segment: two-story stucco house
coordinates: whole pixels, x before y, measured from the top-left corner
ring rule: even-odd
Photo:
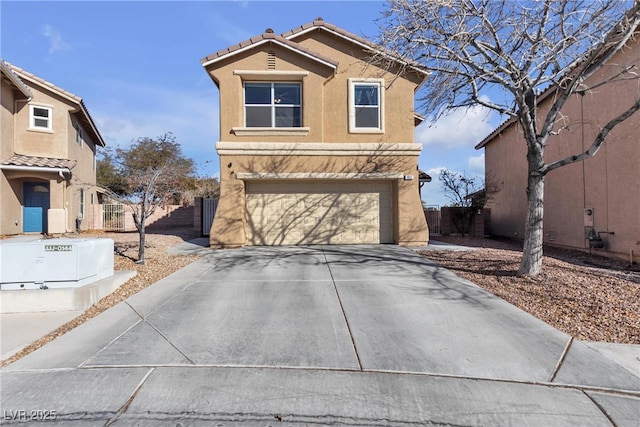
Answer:
[[[640,112],[636,114],[615,127],[607,137],[605,143],[595,156],[551,171],[545,178],[544,214],[544,243],[584,250],[590,249],[604,255],[640,261]],[[521,127],[516,120],[508,120],[475,147],[485,151],[485,169],[487,177],[499,184],[500,190],[487,206],[491,209],[491,231],[496,235],[523,238],[527,206],[527,167],[526,148]],[[563,129],[557,128],[557,134],[549,138],[545,153],[545,161],[549,163],[586,151],[606,123],[630,107],[640,95],[637,79],[618,79],[613,82],[599,87],[582,95],[574,95],[562,109]],[[585,82],[585,87],[593,87],[596,83],[611,80],[623,67],[640,65],[640,38],[635,37],[595,75]],[[539,95],[538,106],[545,114],[553,99],[554,87]]]
[[[82,219],[90,204],[97,203],[96,185],[96,148],[105,144],[82,99],[20,68],[0,60],[1,75],[0,150],[0,235],[7,235],[31,232],[56,234],[76,230],[77,219]],[[80,222],[82,229],[87,225]]]
[[[372,64],[371,58],[376,54],[385,57],[385,52],[369,41],[319,19],[278,36],[269,28],[263,34],[208,56],[200,61],[220,92],[220,141],[215,145],[221,161],[220,198],[210,235],[211,247],[235,247],[247,245],[394,243],[401,245],[425,245],[428,240],[428,230],[419,195],[418,157],[422,146],[414,142],[414,96],[417,89],[427,77],[426,73],[410,65],[397,62],[389,56],[384,68]]]

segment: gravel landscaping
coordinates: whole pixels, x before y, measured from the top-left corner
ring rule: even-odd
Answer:
[[[468,251],[454,251],[432,250],[420,252],[423,256],[467,279],[560,330],[580,340],[633,344],[640,344],[640,273],[636,266],[629,268],[628,262],[601,257],[594,251],[592,255],[583,252],[553,248],[544,248],[543,272],[536,278],[519,277],[517,273],[522,253],[522,242],[452,236],[435,237],[436,240],[476,248]]]
[[[437,240],[477,248],[469,251],[451,251],[437,250],[422,251],[422,255],[535,316],[556,328],[581,340],[634,344],[640,344],[640,272],[630,270],[624,262],[596,256],[588,257],[582,252],[546,248],[542,274],[535,278],[517,277],[517,272],[521,254],[521,243],[501,240],[453,237],[438,237]],[[74,236],[83,238],[98,237],[114,239],[116,253],[114,263],[115,270],[137,270],[137,275],[79,316],[2,363],[6,366],[170,274],[198,259],[198,255],[185,256],[166,253],[168,248],[199,236],[189,228],[147,233],[145,264],[136,264],[138,237],[137,233],[84,233]]]

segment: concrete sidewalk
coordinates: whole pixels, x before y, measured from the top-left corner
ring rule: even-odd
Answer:
[[[0,371],[3,413],[17,423],[32,411],[51,411],[60,425],[210,425],[215,423],[245,425],[379,425],[470,425],[637,426],[640,404],[640,379],[596,350],[556,330],[476,286],[427,261],[409,249],[392,246],[327,246],[319,247],[257,247],[213,252]]]

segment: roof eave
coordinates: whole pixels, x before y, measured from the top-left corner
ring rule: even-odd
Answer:
[[[313,24],[313,25],[296,32],[291,32],[286,36],[283,37],[288,40],[292,40],[300,36],[308,33],[317,29],[321,29],[350,42],[366,50],[383,56],[423,76],[421,83],[417,86],[421,86],[430,74],[430,72],[421,69],[400,59],[395,57],[372,43],[363,41],[356,37],[350,36],[334,29],[330,28],[325,25],[321,25]]]
[[[79,109],[84,117],[87,124],[88,124],[97,144],[104,147],[105,143],[84,103],[83,99],[51,83],[13,65],[10,68],[18,77],[53,93],[63,98],[76,106],[76,114]]]
[[[206,57],[201,60],[202,66],[206,68],[212,64],[253,49],[267,43],[273,43],[299,54],[324,65],[334,70],[337,69],[337,64],[323,59],[284,43],[274,38],[266,38],[257,42],[253,43],[236,50],[227,53],[214,58]]]
[[[16,87],[24,96],[27,100],[27,102],[31,100],[33,96],[28,88],[3,60],[0,60],[0,67],[3,73]]]

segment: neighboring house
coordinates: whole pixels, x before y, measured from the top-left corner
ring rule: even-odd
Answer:
[[[9,235],[27,232],[35,232],[55,234],[76,230],[76,219],[82,219],[90,204],[97,203],[96,182],[96,148],[105,144],[82,99],[20,68],[0,60],[1,75],[0,192],[0,235]],[[82,229],[87,227],[80,222]]]
[[[319,19],[281,35],[267,29],[265,33],[202,59],[202,64],[220,91],[220,140],[216,146],[221,161],[220,198],[210,235],[211,247],[232,247],[252,245],[372,243],[395,243],[401,245],[425,245],[428,240],[428,230],[419,195],[418,157],[422,147],[414,141],[414,126],[421,121],[414,113],[414,93],[427,76],[424,72],[391,59],[379,48],[366,40]],[[369,62],[375,53],[387,58],[389,72]]]
[[[601,254],[629,259],[630,255],[637,263],[640,257],[640,112],[613,128],[598,154],[581,162],[573,163],[550,172],[545,179],[544,214],[544,243],[579,249],[597,249]],[[485,168],[487,181],[495,182],[500,190],[493,197],[487,207],[491,209],[491,231],[495,235],[523,238],[527,206],[527,168],[526,147],[520,126],[515,120],[508,120],[475,147],[485,151]],[[568,101],[561,113],[566,127],[550,138],[545,151],[545,161],[549,162],[586,151],[604,124],[631,106],[640,94],[637,80],[624,80],[602,86],[581,96],[576,94]],[[640,38],[635,38],[597,74],[585,82],[586,87],[615,75],[623,64],[640,64]],[[539,97],[539,108],[546,113],[555,92],[552,87]]]

